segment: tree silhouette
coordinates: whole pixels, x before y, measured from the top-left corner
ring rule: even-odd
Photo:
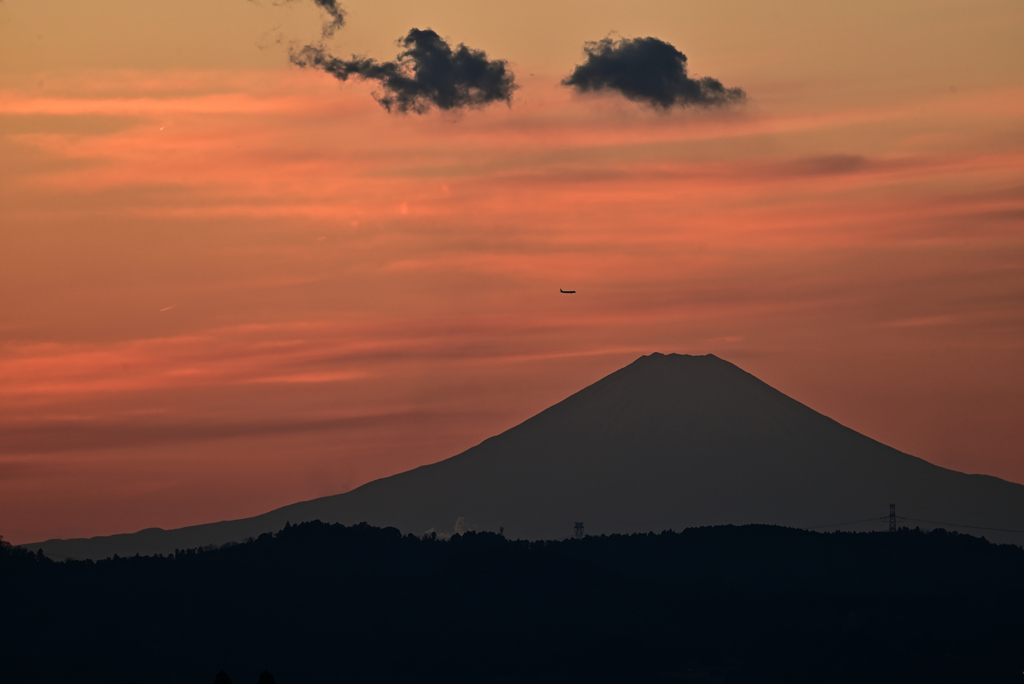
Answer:
[[[589,536],[583,541],[514,541],[489,532],[465,532],[443,541],[388,529],[309,522],[246,543],[207,551],[187,550],[174,555],[57,562],[16,546],[0,550],[0,682],[43,684],[201,681],[218,664],[231,666],[244,684],[268,684],[336,681],[342,644],[346,680],[354,683],[493,684],[532,680],[570,684],[599,681],[860,682],[873,681],[932,684],[1019,681],[1024,665],[1024,549],[951,532],[900,529],[895,533],[821,533],[772,526],[708,527],[656,534]],[[461,646],[457,657],[436,657],[456,641]],[[879,626],[890,628],[897,639],[879,642]],[[220,671],[213,684],[230,684],[228,673]]]

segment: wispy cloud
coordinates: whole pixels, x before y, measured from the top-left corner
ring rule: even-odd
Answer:
[[[328,38],[334,35],[337,30],[344,26],[345,22],[345,11],[336,0],[313,0],[314,4],[326,13],[328,18],[323,27],[322,32],[324,37]]]
[[[331,38],[340,28],[344,27],[346,19],[346,12],[337,0],[311,0],[312,4],[321,9],[325,13],[326,17],[322,27],[322,34],[324,38]],[[274,0],[272,4],[276,6],[285,5],[290,5],[302,2],[306,2],[306,0]],[[249,0],[254,4],[259,5],[261,4],[259,0]]]

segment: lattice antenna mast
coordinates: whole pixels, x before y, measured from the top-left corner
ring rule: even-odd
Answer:
[[[575,522],[574,535],[576,539],[581,539],[585,536],[584,529],[584,522]]]

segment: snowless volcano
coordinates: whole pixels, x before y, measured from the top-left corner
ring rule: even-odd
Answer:
[[[237,541],[306,520],[396,527],[406,533],[504,529],[505,536],[530,539],[563,538],[573,534],[575,522],[583,522],[588,534],[641,532],[719,524],[768,523],[808,528],[886,529],[880,519],[894,502],[909,526],[938,527],[984,535],[993,540],[1024,543],[1024,509],[1024,486],[988,476],[970,475],[942,468],[874,441],[805,406],[719,357],[653,354],[642,357],[517,426],[446,460],[368,483],[350,492],[290,505],[256,517],[171,530],[150,529],[133,534],[74,540],[56,540],[30,545],[55,558],[168,553],[176,549]]]

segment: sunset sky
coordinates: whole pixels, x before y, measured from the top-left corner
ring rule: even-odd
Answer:
[[[714,353],[852,429],[944,467],[1024,482],[1024,8],[1020,0],[779,1],[347,0],[343,26],[324,39],[326,13],[311,0],[0,0],[0,534],[14,543],[172,527],[249,516],[455,455],[649,352]],[[288,55],[315,44],[337,56],[393,60],[411,28],[426,29],[506,63],[517,84],[510,101],[444,111],[389,112],[374,99],[378,84],[295,65]],[[613,92],[579,93],[561,83],[585,58],[585,43],[653,36],[686,53],[690,77],[711,77],[747,96],[726,105],[654,107]]]

